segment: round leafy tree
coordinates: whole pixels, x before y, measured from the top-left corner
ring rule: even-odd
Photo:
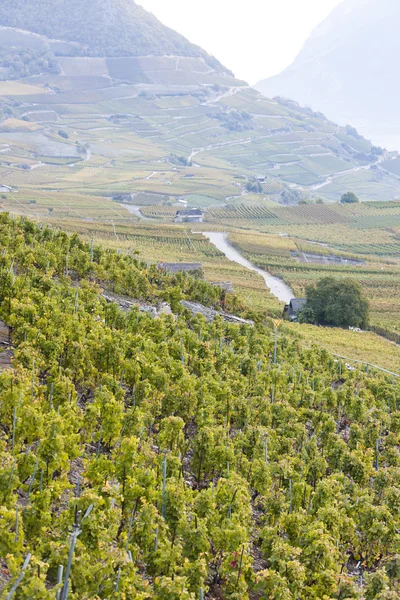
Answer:
[[[318,282],[316,286],[311,286],[307,288],[307,302],[299,317],[299,322],[341,327],[355,327],[366,328],[368,324],[369,312],[369,302],[363,295],[362,289],[358,283],[351,281],[340,280],[332,278],[323,278]]]
[[[359,203],[359,199],[355,193],[351,192],[346,192],[348,193],[343,194],[341,198],[341,203]]]

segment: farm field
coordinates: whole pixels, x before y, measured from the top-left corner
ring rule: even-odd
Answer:
[[[297,297],[304,297],[307,286],[315,283],[322,277],[331,277],[351,279],[360,283],[370,301],[371,307],[371,324],[384,329],[389,332],[400,331],[400,246],[393,244],[391,252],[389,244],[370,246],[368,255],[357,253],[358,245],[355,238],[351,247],[335,247],[332,243],[327,246],[320,246],[290,235],[284,237],[268,234],[235,231],[230,233],[231,242],[253,263],[281,278],[290,286]],[[372,254],[382,248],[386,249],[387,255]],[[357,237],[357,229],[353,234],[353,238]],[[379,232],[375,238],[380,241]]]
[[[371,302],[371,319],[373,325],[390,333],[400,331],[400,237],[397,229],[400,218],[400,204],[396,201],[389,203],[364,203],[351,206],[331,205],[316,205],[291,207],[238,205],[211,209],[206,217],[212,224],[228,225],[232,231],[231,240],[254,264],[285,280],[292,288],[296,296],[303,297],[307,286],[314,283],[323,276],[345,277],[359,281]],[[330,255],[344,260],[340,264],[334,260],[326,260]]]
[[[34,94],[47,94],[48,92],[47,88],[31,85],[23,82],[13,81],[0,81],[0,96],[26,96]]]
[[[125,223],[134,222],[138,219],[117,203],[99,196],[80,195],[55,191],[51,192],[33,189],[21,191],[21,193],[4,195],[0,200],[0,208],[18,214],[37,218],[41,220],[54,219],[78,219],[82,221],[101,222],[120,222]]]
[[[152,263],[169,262],[201,262],[206,280],[212,282],[232,282],[235,294],[239,296],[241,302],[255,311],[261,311],[267,315],[278,316],[282,313],[283,305],[266,290],[263,279],[258,275],[225,258],[202,234],[197,234],[182,226],[148,222],[137,222],[133,224],[112,223],[93,223],[86,221],[72,219],[60,220],[50,218],[46,221],[67,231],[79,233],[84,239],[99,241],[107,247],[130,253],[137,253],[142,260]]]
[[[334,328],[317,327],[310,325],[301,325],[294,323],[289,323],[285,326],[287,331],[299,336],[301,339],[311,347],[317,345],[322,347],[331,352],[350,359],[361,361],[365,363],[376,364],[395,373],[400,373],[400,346],[373,333],[367,332],[358,333]],[[367,368],[350,360],[349,364],[365,370]]]
[[[148,218],[159,219],[170,221],[174,220],[178,207],[168,206],[153,205],[151,206],[145,206],[141,208],[141,212],[144,216]]]
[[[329,204],[309,204],[286,207],[275,203],[257,203],[249,204],[240,202],[233,204],[229,204],[223,207],[212,207],[208,212],[206,218],[208,222],[217,223],[230,223],[236,227],[251,228],[268,231],[276,225],[288,227],[293,226],[299,227],[306,226],[313,236],[313,231],[326,233],[328,229],[332,230],[332,237],[341,232],[341,227],[333,228],[329,225],[344,225],[349,228],[382,230],[400,225],[400,202],[394,201],[389,203],[373,202],[367,202],[353,205]]]
[[[182,196],[204,196],[212,200],[210,205],[244,194],[246,179],[262,174],[267,177],[257,201],[265,199],[279,200],[282,192],[292,186],[304,197],[321,197],[336,201],[343,192],[353,188],[363,200],[390,200],[400,195],[400,180],[396,174],[398,157],[374,148],[369,142],[351,134],[346,128],[339,128],[323,117],[292,103],[269,100],[239,81],[204,68],[203,61],[167,60],[159,57],[114,59],[91,59],[75,57],[61,59],[66,75],[44,78],[39,76],[13,82],[0,82],[0,104],[12,105],[12,118],[0,137],[0,143],[11,145],[18,156],[41,161],[40,174],[28,170],[7,172],[8,185],[20,188],[41,187],[92,195],[128,194],[137,191],[168,194],[175,199]],[[41,126],[41,134],[21,136],[21,122],[26,122],[25,129]],[[102,165],[104,169],[89,177],[87,167]],[[123,71],[133,79],[123,86],[118,78]],[[65,169],[61,159],[72,165],[72,173]]]
[[[368,203],[353,206],[319,205],[284,207],[271,203],[261,206],[243,205],[221,208],[212,208],[206,213],[208,222],[191,229],[228,231],[232,242],[251,262],[284,280],[293,290],[294,296],[303,297],[307,286],[324,276],[342,277],[359,281],[371,302],[371,324],[380,331],[390,334],[400,332],[400,238],[396,228],[381,227],[382,220],[392,219],[395,224],[400,211],[400,202]],[[150,204],[142,208],[142,213],[151,221],[140,221],[123,206],[105,197],[55,191],[23,190],[19,193],[3,194],[0,205],[5,210],[37,218],[81,234],[87,239],[99,239],[108,246],[126,251],[138,251],[142,257],[151,262],[202,262],[206,278],[211,281],[231,281],[245,305],[272,315],[279,315],[283,306],[265,290],[264,281],[257,275],[226,259],[202,236],[190,232],[190,227],[171,224],[177,207]],[[372,227],[375,219],[379,227]]]
[[[207,281],[227,281],[232,282],[240,304],[269,317],[280,317],[284,305],[269,294],[261,277],[235,263],[228,260],[201,234],[195,234],[186,227],[164,223],[160,221],[137,221],[135,217],[114,203],[109,202],[110,210],[119,209],[124,219],[119,219],[115,214],[109,221],[81,218],[74,214],[62,218],[55,213],[51,214],[36,214],[36,218],[67,231],[79,233],[87,241],[100,241],[104,246],[131,254],[138,253],[141,259],[150,263],[169,262],[201,262]],[[300,263],[291,257],[291,252],[301,250],[305,252],[316,251],[316,246],[307,242],[271,234],[241,231],[226,227],[232,241],[243,253],[256,263],[283,278],[293,287],[295,293],[301,296],[305,286],[324,275],[342,276],[360,278],[360,272],[369,276],[361,281],[371,300],[373,323],[388,331],[399,330],[400,307],[397,299],[400,276],[400,268],[398,263],[390,261],[386,264],[387,272],[383,276],[373,261],[368,260],[362,268],[313,265]],[[349,331],[290,324],[286,324],[290,330],[310,344],[318,343],[330,351],[352,358],[374,363],[391,370],[400,364],[400,347],[372,333],[356,335]],[[345,252],[335,251],[335,255],[350,259],[356,257]],[[32,206],[27,203],[23,214],[33,214]],[[319,254],[329,253],[329,248],[317,246]],[[202,224],[201,229],[221,229],[221,227]],[[45,197],[47,202],[52,202],[51,197]]]

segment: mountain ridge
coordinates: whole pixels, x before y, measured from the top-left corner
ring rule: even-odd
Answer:
[[[258,82],[255,87],[267,96],[285,96],[323,112],[331,119],[343,125],[350,123],[358,128],[367,137],[382,145],[398,148],[400,140],[400,128],[397,124],[397,101],[398,87],[396,70],[393,66],[393,58],[400,50],[397,32],[400,25],[400,6],[393,0],[373,0],[366,5],[360,0],[345,0],[312,33],[291,65],[277,76]]]
[[[45,0],[26,0],[22,2],[14,2],[10,0],[4,0],[0,7],[0,25],[41,35],[53,40],[64,41],[79,45],[74,48],[78,55],[113,57],[118,56],[171,55],[195,57],[203,57],[209,65],[218,70],[228,72],[219,61],[175,31],[164,25],[152,14],[131,0],[56,0],[52,2]]]

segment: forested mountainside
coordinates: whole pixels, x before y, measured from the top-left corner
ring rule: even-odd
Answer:
[[[223,68],[219,63],[200,48],[191,43],[181,35],[164,25],[150,13],[130,0],[3,0],[0,7],[0,25],[29,31],[54,39],[78,43],[83,46],[74,48],[77,54],[89,56],[122,56],[171,55],[195,57],[203,57],[215,67]],[[58,52],[64,53],[60,46]]]
[[[285,96],[324,112],[327,116],[343,125],[350,123],[360,129],[362,133],[382,145],[395,149],[399,146],[400,132],[398,125],[398,83],[396,59],[400,49],[398,32],[400,24],[400,8],[397,0],[344,0],[326,20],[315,29],[292,65],[279,75],[258,83],[256,88],[270,97]]]
[[[50,599],[68,583],[69,598],[135,598],[143,600],[247,599],[316,600],[322,598],[395,599],[400,591],[399,527],[400,523],[399,383],[382,375],[349,370],[322,349],[302,347],[296,338],[280,334],[274,362],[274,337],[268,325],[235,325],[182,312],[179,301],[183,296],[212,303],[218,302],[218,291],[189,276],[172,277],[129,256],[91,246],[72,235],[0,214],[0,316],[11,329],[11,346],[3,332],[2,341],[13,360],[0,374],[0,515],[0,584],[4,598],[14,588],[16,600]],[[102,297],[102,288],[147,300],[168,299],[175,314],[153,318],[135,308],[125,312]]]
[[[61,71],[60,66],[54,54],[48,49],[29,50],[21,47],[2,47],[0,42],[0,80],[5,81],[28,77],[45,73],[52,75],[58,75]]]

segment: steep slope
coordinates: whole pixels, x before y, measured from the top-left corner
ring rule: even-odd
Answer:
[[[75,51],[85,55],[100,56],[132,56],[155,55],[170,55],[203,57],[215,66],[223,67],[200,48],[192,44],[181,35],[165,26],[151,14],[131,0],[3,0],[0,7],[0,25],[25,30],[51,38],[79,43],[83,46]]]
[[[288,101],[273,102],[234,78],[211,70],[199,59],[177,59],[162,57],[107,59],[90,58],[62,58],[62,69],[69,75],[33,77],[21,88],[20,82],[3,83],[3,88],[16,92],[2,98],[13,103],[4,107],[12,111],[15,118],[10,120],[5,111],[0,143],[12,144],[11,157],[4,153],[0,171],[4,183],[19,189],[48,189],[111,196],[144,192],[159,195],[160,200],[202,195],[212,203],[255,193],[253,201],[267,197],[291,204],[310,194],[336,200],[351,188],[363,199],[389,200],[400,194],[400,180],[386,171],[399,164],[360,136],[351,128],[340,128],[322,116]],[[22,132],[27,126],[21,119],[41,127],[39,132]],[[98,76],[88,75],[93,68],[98,69]],[[35,168],[40,156],[40,171]],[[21,164],[34,167],[21,169]]]
[[[375,142],[390,147],[400,147],[400,123],[398,119],[398,97],[400,90],[397,59],[400,49],[399,29],[400,25],[400,6],[397,0],[346,0],[315,30],[292,65],[278,76],[259,82],[255,87],[267,96],[285,96],[324,112],[330,118],[343,124],[350,123],[358,128]]]
[[[307,600],[319,598],[399,598],[400,587],[398,547],[400,522],[399,381],[372,368],[368,373],[347,368],[319,347],[303,348],[298,339],[280,331],[275,354],[273,329],[261,323],[255,327],[206,320],[188,313],[153,317],[136,309],[124,310],[103,298],[98,284],[142,299],[169,298],[176,313],[182,293],[215,296],[215,289],[192,278],[168,276],[134,258],[83,243],[79,237],[0,214],[0,344],[8,349],[0,354],[0,541],[0,593],[2,598],[53,600],[63,588],[60,598],[88,599],[187,600],[245,600],[263,598]]]

